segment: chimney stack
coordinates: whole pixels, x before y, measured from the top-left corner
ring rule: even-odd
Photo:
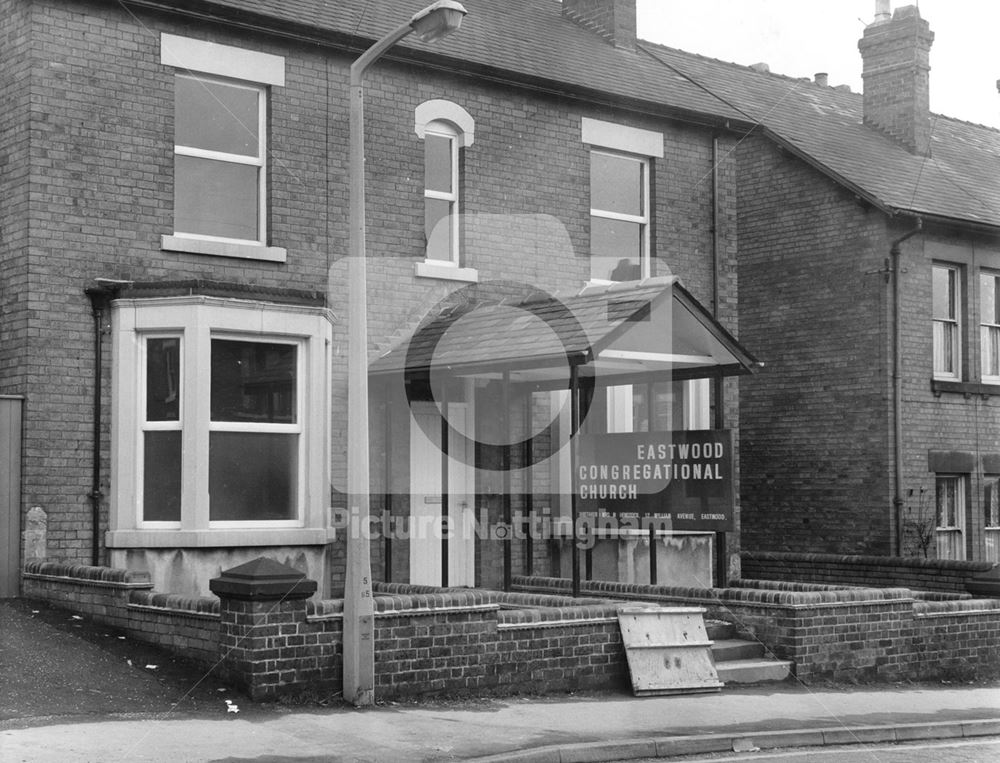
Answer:
[[[927,22],[921,18],[917,6],[906,6],[897,9],[890,19],[880,21],[877,14],[875,22],[867,27],[858,45],[863,61],[863,99],[864,123],[888,135],[913,153],[926,156],[930,154],[929,53],[934,37]],[[877,11],[888,14],[888,2],[877,0]]]
[[[563,16],[582,26],[598,33],[606,38],[619,48],[634,50],[636,46],[637,29],[635,0],[562,0],[562,10]]]

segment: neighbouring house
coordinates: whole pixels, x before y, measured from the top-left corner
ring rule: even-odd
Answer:
[[[536,0],[468,0],[462,31],[433,46],[407,37],[365,77],[369,335],[371,367],[372,563],[375,579],[436,585],[506,586],[512,572],[709,586],[739,572],[739,397],[734,376],[756,369],[755,357],[738,343],[738,145],[755,120],[659,62],[636,38],[634,3]],[[4,595],[17,595],[17,569],[29,556],[149,572],[157,590],[202,596],[219,572],[262,555],[292,565],[320,583],[319,596],[335,595],[344,581],[346,432],[349,67],[359,54],[422,8],[420,0],[350,4],[305,0],[0,0],[0,92],[5,107],[0,117],[0,434],[15,445],[2,452],[0,506],[16,565],[5,572]],[[650,497],[669,482],[675,499],[670,510]]]
[[[878,2],[878,15],[858,43],[864,93],[828,85],[824,73],[803,80],[769,74],[765,66],[736,66],[661,47],[646,47],[680,76],[692,79],[760,125],[737,149],[740,336],[766,364],[761,373],[740,383],[742,538],[748,550],[931,556],[945,559],[1000,560],[1000,131],[929,112],[930,50],[935,37],[915,6],[890,9]]]

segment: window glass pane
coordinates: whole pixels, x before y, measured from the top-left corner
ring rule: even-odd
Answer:
[[[642,226],[637,223],[595,217],[591,217],[591,278],[601,280],[621,281],[638,280],[641,276],[641,268]]]
[[[289,520],[297,518],[298,435],[249,432],[216,432],[210,432],[209,459],[209,517],[211,521],[250,521]]]
[[[938,527],[955,527],[957,523],[958,478],[952,477],[939,477],[936,481],[936,493],[937,521]]]
[[[259,239],[259,167],[178,155],[175,158],[175,232],[255,241]]]
[[[454,193],[453,185],[452,150],[453,139],[449,137],[428,133],[425,137],[425,188],[429,190],[447,193]]]
[[[990,527],[995,527],[1000,526],[1000,476],[992,475],[986,475],[984,483],[984,505],[986,525]]]
[[[180,408],[179,369],[179,357],[180,339],[175,338],[151,338],[146,340],[146,421],[178,421]]]
[[[933,318],[941,320],[953,319],[955,315],[954,292],[954,281],[955,271],[949,268],[933,267]]]
[[[635,159],[594,152],[591,155],[591,208],[605,211],[640,216],[645,214],[643,199],[643,163]]]
[[[1000,326],[981,326],[981,334],[982,372],[984,376],[1000,376]]]
[[[151,431],[144,434],[143,475],[143,521],[162,521],[179,522],[181,515],[181,431]]]
[[[211,420],[215,422],[290,423],[296,422],[296,345],[285,344],[213,339],[211,345]]]
[[[445,200],[425,198],[425,217],[426,259],[433,260],[453,261],[454,244],[452,234],[453,230],[451,218],[452,202]]]
[[[935,321],[933,327],[934,371],[940,373],[954,374],[956,370],[955,365],[955,324]]]
[[[992,324],[1000,324],[1000,303],[997,299],[998,283],[1000,283],[1000,277],[983,273],[980,278],[980,297],[982,320],[983,323]]]
[[[180,74],[176,76],[175,125],[175,144],[213,151],[259,157],[259,121],[258,116],[259,90]]]

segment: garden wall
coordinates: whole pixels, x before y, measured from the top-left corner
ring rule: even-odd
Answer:
[[[797,679],[892,680],[995,675],[1000,667],[1000,599],[920,600],[908,589],[840,589],[826,585],[743,580],[723,590],[595,582],[583,583],[584,598],[569,597],[570,580],[519,576],[513,592],[375,584],[375,687],[379,699],[432,694],[509,694],[627,686],[628,672],[616,614],[623,602],[705,607],[707,618],[733,622],[743,637],[760,640],[775,657],[794,661]],[[294,592],[294,585],[307,580],[297,572],[291,588],[258,595],[260,588],[248,583],[245,592],[220,592],[220,598],[187,598],[154,592],[142,573],[48,562],[29,562],[22,575],[24,596],[54,603],[211,666],[257,699],[304,692],[338,693],[342,685],[343,600],[308,599],[314,589]]]
[[[994,563],[903,557],[755,551],[744,551],[741,555],[742,576],[748,579],[794,581],[839,585],[887,587],[903,587],[921,591],[934,591],[964,593],[970,581],[992,569]]]

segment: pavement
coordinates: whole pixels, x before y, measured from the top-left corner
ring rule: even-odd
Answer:
[[[409,703],[382,703],[362,711],[343,705],[336,696],[312,696],[295,703],[255,703],[201,667],[131,639],[108,628],[38,602],[5,599],[0,602],[0,761],[14,762],[141,761],[449,761],[456,760],[556,762],[669,758],[687,754],[807,746],[880,743],[941,738],[1000,737],[1000,683],[919,685],[803,686],[793,682],[745,687],[728,686],[719,693],[637,698],[625,693],[585,693],[535,697],[442,699]]]

